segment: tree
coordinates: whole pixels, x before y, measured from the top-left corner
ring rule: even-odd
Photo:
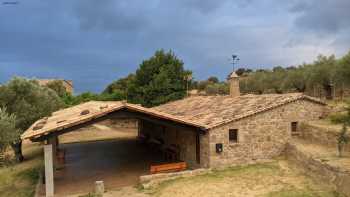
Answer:
[[[107,87],[103,92],[103,94],[112,94],[117,92],[124,95],[125,100],[128,90],[129,85],[130,87],[130,83],[133,83],[135,79],[135,74],[130,74],[126,77],[118,79],[120,80],[115,81],[109,85]]]
[[[211,83],[219,83],[219,79],[217,77],[213,76],[210,77],[206,80]]]
[[[238,76],[242,76],[245,72],[245,68],[238,68],[235,72]]]
[[[206,89],[206,87],[210,84],[209,81],[205,80],[203,81],[199,81],[197,86],[198,90],[202,91]]]
[[[63,104],[61,100],[56,93],[56,92],[46,87],[42,87],[34,80],[29,80],[22,78],[15,77],[6,84],[0,87],[0,106],[6,107],[8,113],[16,117],[16,127],[19,131],[19,134],[21,134],[31,126],[34,122],[43,117],[48,116],[53,112],[59,109]],[[11,143],[11,145],[15,153],[16,157],[19,162],[23,160],[22,150],[21,146],[22,142],[18,134],[17,140]]]
[[[2,154],[11,143],[18,140],[19,135],[19,131],[16,127],[16,117],[7,113],[6,108],[0,108],[0,154]]]
[[[147,60],[144,60],[136,72],[135,79],[128,85],[128,89],[127,100],[133,103],[139,103],[146,107],[150,107],[162,104],[170,101],[179,99],[183,98],[186,94],[186,82],[185,77],[191,74],[191,72],[184,69],[183,64],[184,64],[181,60],[177,58],[173,52],[164,52],[164,50],[158,50],[152,57]]]
[[[66,88],[61,80],[53,80],[55,81],[51,81],[46,84],[46,88],[47,87],[55,91],[58,96],[62,98],[66,96],[67,96],[68,92],[67,92]]]
[[[291,90],[295,89],[296,91],[304,93],[307,87],[308,76],[305,68],[304,67],[300,67],[297,69],[290,69],[288,70],[284,85],[285,86],[284,89]]]
[[[234,72],[239,76],[243,76],[241,75],[247,74],[253,72],[251,69],[239,68]]]
[[[344,122],[341,132],[340,131],[339,135],[337,139],[338,155],[340,157],[342,157],[343,156],[344,148],[345,145],[348,144],[349,140],[349,136],[347,134],[347,127],[345,123]]]
[[[337,76],[337,69],[338,69],[335,57],[336,56],[332,55],[328,57],[321,55],[319,55],[316,61],[311,66],[312,72],[310,75],[310,86],[317,86],[317,85],[321,86],[324,90],[326,94],[326,98],[328,99],[332,99],[333,97],[332,93],[334,86],[338,81]]]
[[[263,70],[265,71],[259,71],[252,74],[248,77],[245,79],[241,80],[240,85],[241,88],[242,86],[242,92],[247,93],[253,93],[262,94],[268,89],[267,78],[268,76],[267,71]],[[245,85],[242,85],[243,84]]]
[[[286,70],[281,66],[277,66],[273,68],[272,71],[275,72],[283,72]]]
[[[266,76],[265,83],[267,85],[267,89],[273,90],[276,93],[281,94],[286,91],[284,90],[286,79],[287,74],[286,70],[279,66],[280,67],[275,67],[273,68],[273,72],[266,72]]]
[[[337,75],[338,75],[340,80],[345,84],[349,85],[350,83],[350,50],[346,55],[341,58],[338,63],[339,65],[339,69]]]
[[[221,82],[223,83],[211,83],[206,86],[205,91],[208,95],[224,95],[229,93],[229,87],[227,83]]]

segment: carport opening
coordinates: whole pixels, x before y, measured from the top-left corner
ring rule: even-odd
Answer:
[[[194,157],[194,161],[199,162],[199,152],[194,148],[193,156],[187,152],[192,150],[185,146],[190,143],[184,140],[184,135],[189,135],[188,139],[194,137],[192,144],[197,145],[199,144],[198,136],[193,133],[187,133],[174,127],[170,127],[139,119],[107,119],[81,128],[72,132],[66,133],[59,136],[59,145],[57,155],[57,170],[55,173],[55,193],[61,195],[89,192],[93,190],[93,186],[95,181],[103,180],[107,189],[113,189],[137,184],[140,176],[158,172],[156,168],[151,167],[165,164],[182,162],[184,158]],[[195,168],[195,166],[190,167]]]

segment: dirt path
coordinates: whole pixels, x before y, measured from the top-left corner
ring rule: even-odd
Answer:
[[[106,189],[117,188],[134,185],[137,184],[140,176],[148,173],[150,164],[159,160],[159,155],[155,154],[144,145],[142,144],[134,138],[135,139],[118,139],[106,141],[89,142],[68,144],[62,145],[62,146],[66,151],[66,161],[65,168],[56,172],[55,179],[55,188],[57,196],[66,196],[70,194],[88,192],[93,191],[95,181],[103,180],[105,184]]]

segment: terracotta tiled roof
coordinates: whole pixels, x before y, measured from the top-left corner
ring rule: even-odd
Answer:
[[[188,120],[196,122],[208,128],[212,128],[225,123],[241,119],[264,111],[272,109],[277,107],[300,99],[304,99],[324,105],[324,103],[317,99],[298,93],[291,93],[289,94],[274,94],[252,95],[246,95],[233,98],[229,96],[200,96],[192,97],[168,103],[154,108],[155,110],[170,114]]]
[[[127,109],[138,112],[146,114],[150,116],[168,120],[192,126],[199,127],[203,126],[189,120],[185,120],[181,118],[168,114],[162,112],[156,111],[154,109],[142,107],[143,106],[118,101],[116,102],[108,101],[110,102],[98,101],[91,101],[82,104],[61,110],[53,113],[50,117],[41,119],[36,122],[26,131],[25,131],[21,137],[22,139],[35,138],[45,135],[47,135],[53,132],[61,130],[75,126],[109,114],[109,113],[123,109]]]
[[[35,138],[78,125],[106,115],[112,112],[125,109],[142,113],[154,117],[169,120],[183,124],[205,129],[209,129],[229,122],[237,120],[265,111],[272,109],[277,107],[300,99],[304,99],[324,105],[324,103],[317,99],[300,94],[276,94],[254,95],[246,95],[233,98],[229,96],[199,96],[191,97],[152,108],[141,107],[140,105],[130,104],[123,102],[114,102],[92,101],[55,112],[50,117],[39,120],[30,127],[21,137],[22,139]]]

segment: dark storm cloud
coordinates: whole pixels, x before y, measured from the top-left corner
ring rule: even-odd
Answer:
[[[336,33],[344,29],[350,29],[350,10],[350,0],[326,0],[322,1],[314,0],[309,1],[298,1],[291,7],[290,11],[298,15],[295,21],[295,25],[300,28],[306,30],[313,31],[321,34],[324,33]]]
[[[118,1],[108,0],[103,1],[89,0],[85,0],[83,1],[79,1],[75,6],[75,10],[79,21],[82,28],[88,30],[92,29],[103,30],[126,31],[131,31],[138,30],[144,26],[147,26],[148,20],[144,17],[147,11],[134,6],[134,4],[128,3],[130,1],[122,0]],[[137,2],[142,4],[142,1]]]
[[[223,79],[231,69],[229,58],[233,52],[241,57],[241,66],[256,68],[295,64],[312,60],[319,53],[343,53],[348,45],[344,43],[349,41],[348,22],[349,14],[344,9],[350,5],[345,1],[304,1],[296,0],[290,3],[273,0],[260,1],[254,0],[241,0],[237,1],[223,0],[218,1],[208,0],[183,0],[179,1],[163,0],[102,0],[65,0],[57,1],[25,0],[14,6],[0,6],[0,84],[14,75],[45,78],[52,77],[72,79],[78,92],[90,90],[101,91],[107,84],[116,79],[136,70],[139,63],[153,54],[155,50],[162,48],[174,51],[178,57],[184,60],[186,68],[192,70],[196,79],[202,79],[215,74]],[[323,37],[314,36],[323,31]]]
[[[220,1],[204,0],[188,0],[190,1],[185,1],[185,3],[184,4],[199,11],[203,13],[209,13],[216,10],[217,9],[224,3],[224,1]]]

